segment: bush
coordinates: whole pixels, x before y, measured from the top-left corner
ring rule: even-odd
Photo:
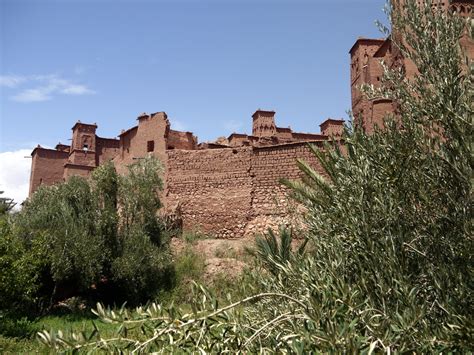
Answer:
[[[4,317],[0,316],[0,334],[6,337],[19,338],[29,338],[39,330],[37,326],[33,322],[29,320],[25,317],[19,318],[20,319],[14,318]]]
[[[162,184],[160,177],[161,166],[157,160],[150,157],[130,166],[129,176],[118,176],[111,162],[95,169],[90,180],[74,176],[64,183],[48,187],[41,187],[24,206],[21,212],[14,216],[5,237],[0,240],[0,249],[4,249],[0,261],[5,266],[0,273],[0,292],[8,301],[3,307],[11,310],[16,304],[20,310],[25,307],[25,296],[40,311],[48,310],[58,301],[75,296],[81,296],[87,299],[114,303],[128,301],[132,304],[143,302],[151,298],[168,282],[170,262],[169,241],[157,212],[161,205],[157,194]]]

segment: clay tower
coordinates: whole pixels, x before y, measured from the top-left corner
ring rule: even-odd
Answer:
[[[274,117],[275,115],[275,111],[265,111],[259,109],[252,115],[253,119],[253,126],[252,135],[258,137],[271,137],[276,135],[277,131]]]
[[[78,121],[72,129],[73,133],[72,142],[70,151],[69,162],[70,163],[75,165],[96,166],[95,147],[96,149],[96,135],[95,135],[97,127],[95,124],[85,124]]]

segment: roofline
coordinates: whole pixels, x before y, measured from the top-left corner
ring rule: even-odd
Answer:
[[[386,43],[392,42],[391,41],[391,36],[392,35],[388,36],[382,44],[373,55],[373,57],[376,57],[378,53],[379,53]]]
[[[194,135],[194,133],[190,131],[181,131],[173,129],[170,128],[170,132],[184,133],[189,134],[190,134]]]
[[[280,147],[296,145],[304,145],[313,144],[320,145],[324,144],[324,141],[322,140],[310,140],[308,141],[293,142],[264,146],[253,146],[252,148],[256,150],[265,149],[271,149],[276,147]]]
[[[344,124],[345,120],[341,119],[338,119],[328,118],[319,125],[321,127],[325,125],[330,122],[342,124]]]
[[[233,133],[229,135],[227,139],[229,139],[234,136],[244,137],[248,137],[248,134],[238,133]]]
[[[119,139],[115,138],[109,138],[101,137],[96,135],[96,139],[105,140],[110,140],[119,142]]]
[[[72,128],[73,131],[77,125],[92,126],[96,128],[98,127],[96,123],[93,124],[83,123],[79,121],[77,122],[76,122]]]
[[[118,135],[118,137],[120,137],[127,134],[133,130],[138,128],[138,124],[137,126],[135,126],[126,130]]]
[[[301,135],[301,136],[305,135],[306,136],[310,136],[317,137],[324,140],[325,138],[326,140],[327,136],[321,133],[313,133],[297,132],[293,132],[293,135],[296,136]]]
[[[33,156],[37,150],[49,151],[59,153],[63,153],[68,155],[69,157],[69,152],[67,152],[60,150],[50,148],[46,148],[39,146],[38,146],[34,148],[31,153],[31,156]]]
[[[365,38],[358,38],[352,47],[350,48],[349,53],[352,54],[353,49],[359,44],[362,42],[377,43],[381,44],[387,39],[383,39]]]
[[[274,116],[276,112],[273,110],[267,110],[257,109],[252,115],[253,118],[258,112],[271,113],[269,114],[273,113]]]

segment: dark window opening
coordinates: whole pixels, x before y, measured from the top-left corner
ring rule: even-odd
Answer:
[[[173,150],[176,148],[174,146],[170,145],[168,146],[168,150]]]
[[[147,152],[153,152],[154,150],[154,141],[148,141],[147,144]]]
[[[87,151],[89,149],[89,145],[88,144],[84,144],[83,146],[83,150]]]

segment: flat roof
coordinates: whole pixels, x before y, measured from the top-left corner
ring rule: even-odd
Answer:
[[[75,129],[77,125],[90,126],[97,128],[97,124],[95,123],[91,124],[87,123],[82,123],[81,121],[77,121],[72,128],[73,131]]]
[[[364,42],[368,44],[381,44],[387,39],[383,39],[365,38],[361,37],[357,39],[354,44],[349,51],[349,53],[353,53],[352,52],[355,48],[358,45],[362,42]]]

